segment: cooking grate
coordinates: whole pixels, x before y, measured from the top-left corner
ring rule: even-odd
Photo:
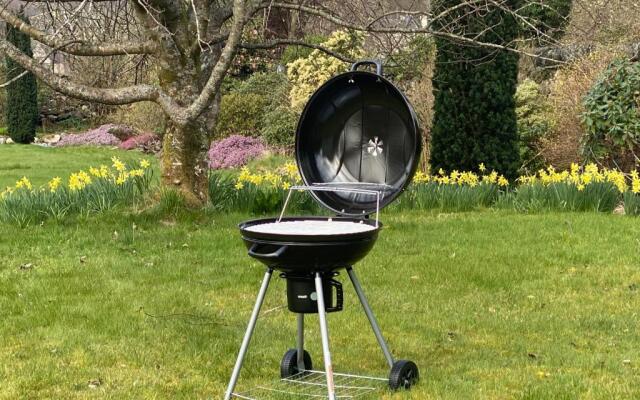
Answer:
[[[240,399],[253,400],[291,400],[304,398],[327,399],[327,388],[325,372],[312,370],[308,370],[275,382],[271,387],[260,385],[241,393],[234,393],[233,397]],[[379,390],[388,382],[388,379],[339,373],[333,373],[336,393],[336,399],[348,399],[361,398],[366,395]]]

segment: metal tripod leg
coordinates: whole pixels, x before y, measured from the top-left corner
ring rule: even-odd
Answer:
[[[316,291],[321,334],[325,369],[326,375],[328,394],[328,400],[336,400],[334,381],[333,371],[329,346],[328,327],[326,319],[326,311],[324,301],[324,294],[321,273],[315,273],[315,283]]]
[[[307,370],[304,361],[304,314],[300,313],[297,316],[297,361],[298,371],[302,371]]]
[[[259,315],[260,310],[262,305],[272,276],[273,270],[269,268],[266,272],[263,279],[261,287],[258,294],[256,302],[251,315],[247,329],[245,333],[237,359],[230,380],[224,399],[225,400],[230,400],[237,382],[248,347]]]
[[[392,368],[394,363],[394,359],[382,334],[377,321],[365,296],[361,286],[353,268],[347,268],[347,272],[369,321],[379,344],[390,367]]]

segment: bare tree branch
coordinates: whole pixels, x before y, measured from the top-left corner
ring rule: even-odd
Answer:
[[[200,94],[190,106],[180,112],[179,116],[176,120],[185,123],[196,118],[208,107],[218,91],[225,75],[228,69],[231,64],[241,37],[245,23],[245,0],[234,0],[233,13],[233,21],[228,38],[218,60],[213,68],[208,80]]]
[[[427,34],[447,39],[463,44],[471,45],[499,50],[508,51],[556,63],[563,63],[563,61],[553,59],[515,47],[515,43],[510,43],[506,45],[482,41],[445,30],[436,30],[428,26],[424,28],[373,28],[371,24],[361,25],[349,22],[318,8],[305,6],[298,4],[275,2],[269,2],[268,6],[300,11],[322,18],[342,27],[356,31],[366,32],[395,34]],[[266,6],[267,2],[260,6]],[[394,15],[400,12],[394,11]]]
[[[323,46],[309,43],[302,40],[279,39],[260,43],[240,43],[239,47],[247,49],[269,49],[281,46],[290,45],[296,45],[309,48],[315,49],[323,52],[335,58],[344,62],[351,63],[356,62],[354,60]]]
[[[26,75],[31,72],[28,70],[24,70],[19,74],[11,79],[1,84],[0,83],[0,88],[4,88],[8,86],[12,83],[20,79]],[[57,51],[61,49],[59,48],[55,48],[45,55],[45,57],[40,60],[39,63],[42,64],[53,54]],[[66,44],[70,45],[75,41],[71,41]]]
[[[79,41],[67,47],[63,46],[66,41],[58,39],[53,36],[30,25],[3,7],[0,11],[0,18],[30,37],[52,48],[64,48],[64,51],[70,54],[81,56],[105,56],[135,54],[150,54],[156,51],[156,45],[150,41],[139,43],[112,43],[90,44]]]
[[[56,74],[42,66],[37,62],[23,53],[10,43],[5,40],[0,40],[0,52],[9,57],[26,69],[32,72],[37,77],[53,89],[63,94],[83,100],[112,105],[119,105],[142,101],[152,101],[157,103],[167,110],[171,110],[175,106],[174,102],[157,87],[150,85],[140,85],[111,89],[97,88],[78,84]]]

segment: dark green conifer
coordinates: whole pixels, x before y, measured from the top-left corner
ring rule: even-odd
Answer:
[[[35,76],[29,72],[18,78],[25,70],[17,63],[6,56],[6,77],[7,81],[13,81],[6,87],[6,112],[7,132],[14,142],[19,143],[30,143],[34,140],[38,117],[37,96],[37,85]],[[7,24],[7,40],[26,55],[32,57],[31,41],[29,36]],[[23,11],[19,14],[24,21],[29,22]]]

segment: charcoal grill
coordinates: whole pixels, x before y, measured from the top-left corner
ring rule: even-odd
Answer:
[[[249,255],[263,263],[266,270],[224,399],[307,398],[326,398],[330,400],[358,397],[378,388],[383,381],[393,390],[410,388],[419,378],[418,367],[411,361],[394,359],[384,338],[355,272],[353,265],[367,255],[374,245],[382,226],[379,220],[380,210],[395,200],[411,181],[417,167],[421,149],[421,137],[415,113],[404,95],[390,82],[384,78],[381,63],[372,59],[354,63],[350,71],[334,77],[317,90],[306,105],[297,127],[295,152],[297,165],[304,184],[290,188],[281,213],[277,218],[254,219],[240,224],[239,228]],[[234,392],[248,347],[274,270],[286,279],[288,309],[297,314],[297,346],[285,353],[280,366],[280,382],[271,386],[262,385],[244,392]],[[390,375],[386,378],[337,373],[333,371],[326,314],[341,311],[343,307],[343,287],[336,277],[345,269],[390,369]],[[300,191],[310,194],[321,205],[335,213],[335,217],[284,217],[289,199]],[[318,314],[324,361],[323,370],[314,370],[310,354],[305,350],[304,339],[305,314]],[[358,69],[365,65],[375,66],[375,73]]]

